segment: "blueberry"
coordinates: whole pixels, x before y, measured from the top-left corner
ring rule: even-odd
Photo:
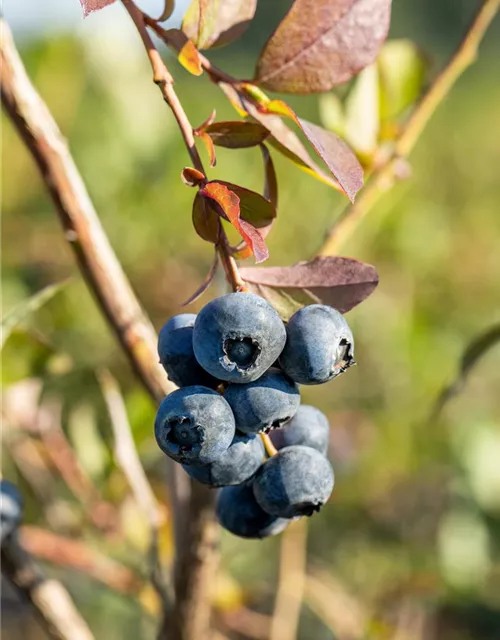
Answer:
[[[201,483],[216,487],[241,484],[253,476],[262,463],[264,456],[264,447],[260,437],[250,435],[236,434],[229,448],[210,464],[202,466],[183,466],[187,473]]]
[[[193,328],[196,318],[196,314],[181,314],[171,318],[162,328],[158,338],[158,353],[160,362],[166,371],[170,380],[179,387],[199,385],[215,388],[218,382],[198,364],[193,351]]]
[[[334,484],[334,477],[332,467],[326,458],[316,450],[309,447],[296,445],[284,448],[262,465],[253,480],[253,488],[256,499],[261,508],[272,515],[287,518],[306,515],[310,516],[326,502],[331,494]]]
[[[311,447],[315,449],[324,455],[327,453],[329,440],[329,423],[325,415],[318,408],[308,405],[301,405],[292,419],[280,429],[272,431],[270,435],[272,441],[275,447],[279,450],[294,445],[301,445]]]
[[[296,384],[280,371],[271,369],[255,381],[247,384],[230,384],[224,392],[224,396],[233,410],[236,426],[239,431],[246,433],[257,433],[262,430],[266,431],[279,427],[295,415],[300,403],[300,395]]]
[[[207,304],[199,313],[194,326],[193,343],[194,353],[200,365],[216,378],[234,383],[246,383],[258,379],[272,364],[280,354],[285,344],[286,336],[284,325],[277,313],[265,300],[256,295],[248,293],[233,293],[218,298]]]
[[[220,525],[235,535],[245,538],[263,538],[281,533],[290,523],[290,519],[277,518],[263,511],[257,503],[254,496],[251,483],[247,483],[234,486],[226,487],[221,490],[218,497],[216,507],[216,514]]]
[[[223,397],[212,390],[202,386],[190,386],[174,391],[163,400],[158,410],[155,422],[155,436],[160,449],[170,457],[179,462],[189,464],[207,464],[213,462],[229,448],[235,434],[235,426],[234,417],[230,407]]]
[[[353,337],[351,331],[342,315],[330,306],[314,304],[303,308],[296,312],[290,319],[287,326],[287,339],[285,347],[280,357],[280,364],[283,370],[296,382],[300,384],[320,384],[328,381],[345,371],[353,362]]]
[[[0,482],[0,539],[2,543],[11,533],[15,531],[21,522],[23,511],[23,501],[20,493],[17,487],[9,481],[2,479]]]

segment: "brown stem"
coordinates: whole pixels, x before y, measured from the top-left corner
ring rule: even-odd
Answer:
[[[32,604],[39,620],[50,637],[56,640],[93,640],[94,636],[85,622],[78,612],[69,594],[58,581],[45,578],[41,570],[31,557],[20,545],[17,531],[3,541],[1,553],[2,574],[6,576],[18,591],[20,595]]]
[[[369,212],[382,195],[394,184],[401,159],[409,156],[425,127],[437,108],[448,94],[459,77],[476,59],[478,48],[489,26],[499,9],[500,0],[484,0],[474,19],[457,49],[446,66],[436,78],[411,115],[397,140],[393,151],[373,173],[369,182],[360,194],[355,203],[347,208],[329,232],[318,254],[323,255],[333,255],[338,252],[339,247],[345,242],[359,223]]]

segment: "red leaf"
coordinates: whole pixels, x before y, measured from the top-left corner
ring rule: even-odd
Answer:
[[[266,44],[257,63],[256,82],[273,91],[296,93],[324,92],[347,81],[374,60],[387,35],[390,19],[391,0],[295,0],[290,10]]]
[[[249,223],[240,218],[240,199],[237,194],[229,189],[226,185],[219,182],[214,181],[208,183],[199,193],[203,196],[216,202],[229,222],[236,228],[247,244],[252,250],[257,263],[261,262],[267,259],[269,254],[264,241],[258,230]]]
[[[275,219],[277,214],[275,206],[267,199],[258,193],[235,184],[224,181],[218,181],[218,183],[224,185],[230,190],[237,195],[239,199],[240,215],[241,218],[260,230],[262,235],[261,229],[270,225]]]
[[[261,144],[260,147],[262,153],[264,164],[265,181],[264,190],[264,197],[271,202],[276,210],[278,206],[278,188],[276,172],[272,158],[265,144]]]
[[[293,119],[301,129],[337,180],[348,197],[353,202],[356,194],[363,185],[363,169],[356,156],[347,144],[335,134],[298,117],[292,109],[284,102],[280,100],[272,100],[264,107],[266,111]]]
[[[80,3],[83,9],[84,17],[86,17],[92,12],[100,10],[113,3],[116,0],[80,0]]]
[[[258,287],[261,294],[275,300],[279,297],[288,299],[291,308],[295,302],[295,308],[318,301],[334,307],[344,314],[361,302],[371,294],[378,284],[378,276],[374,266],[352,259],[340,257],[318,257],[314,260],[287,267],[252,267],[242,268],[240,272],[245,281]]]
[[[220,220],[218,214],[211,205],[210,201],[206,200],[198,190],[193,202],[192,219],[195,230],[202,239],[215,244],[219,240],[220,226]]]
[[[190,37],[199,49],[206,49],[225,45],[240,37],[248,27],[255,13],[258,0],[192,0],[184,17],[181,29]]]
[[[263,142],[269,136],[269,131],[262,125],[256,122],[234,121],[227,121],[225,122],[217,122],[209,125],[205,129],[212,139],[215,145],[228,148],[245,148],[255,146]]]

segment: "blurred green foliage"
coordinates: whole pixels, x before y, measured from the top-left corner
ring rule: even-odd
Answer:
[[[356,340],[357,366],[331,385],[303,390],[303,401],[318,404],[331,418],[332,430],[331,454],[338,482],[330,505],[310,522],[309,565],[330,572],[373,613],[373,637],[388,637],[397,605],[409,602],[433,615],[441,638],[485,640],[500,637],[500,348],[493,348],[478,362],[461,394],[449,403],[437,423],[427,420],[443,387],[453,379],[462,353],[474,337],[499,321],[500,157],[500,56],[485,52],[436,113],[411,159],[412,177],[393,188],[357,230],[342,253],[377,265],[381,283],[372,297],[348,315]],[[158,328],[198,286],[212,260],[212,248],[195,235],[190,225],[193,191],[181,184],[180,171],[189,161],[173,120],[150,80],[150,69],[131,29],[108,42],[102,29],[86,41],[67,34],[25,43],[21,51],[28,70],[66,137],[112,243],[144,306]],[[126,515],[126,485],[112,462],[111,432],[94,371],[109,366],[122,385],[136,441],[159,496],[167,500],[161,455],[151,436],[154,408],[138,385],[76,269],[50,202],[30,157],[2,115],[3,313],[49,284],[74,276],[64,289],[13,332],[3,351],[3,390],[28,377],[42,377],[47,392],[64,400],[63,425],[84,467],[105,498],[121,506],[123,519],[140,520],[140,512]],[[314,256],[326,232],[347,201],[276,156],[280,192],[279,217],[269,238],[270,264],[288,264]],[[229,576],[216,592],[222,610],[242,604],[267,613],[273,609],[279,539],[249,542],[223,536],[223,567]],[[137,600],[114,595],[77,574],[49,568],[65,580],[99,638],[152,637],[154,627]],[[201,123],[216,107],[218,120],[237,118],[232,108],[207,78],[191,78],[171,60],[179,94],[194,124]],[[259,191],[263,176],[259,150],[217,150],[218,166],[209,174]],[[81,509],[62,484],[44,504],[5,449],[3,473],[20,483],[29,503],[28,521],[48,527],[47,511],[54,501]],[[111,550],[114,556],[143,574],[143,544],[132,534]],[[304,605],[300,639],[332,639],[332,632]],[[252,68],[246,35],[243,48],[216,54],[218,63],[232,70]],[[317,122],[320,116],[317,97],[290,100],[300,115]],[[80,514],[77,529],[90,544],[101,550],[107,546]],[[396,34],[406,36],[402,14],[396,15]],[[165,559],[170,560],[170,542],[165,541]]]

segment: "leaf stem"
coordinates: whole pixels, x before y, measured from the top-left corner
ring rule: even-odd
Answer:
[[[317,255],[335,255],[339,248],[348,238],[359,223],[372,209],[381,196],[392,187],[396,179],[401,160],[407,158],[413,149],[434,112],[448,94],[460,76],[476,59],[479,46],[500,5],[500,0],[484,0],[460,44],[444,69],[438,75],[409,118],[398,139],[391,154],[374,171],[368,184],[361,192],[355,203],[347,207],[339,219],[330,230]]]

